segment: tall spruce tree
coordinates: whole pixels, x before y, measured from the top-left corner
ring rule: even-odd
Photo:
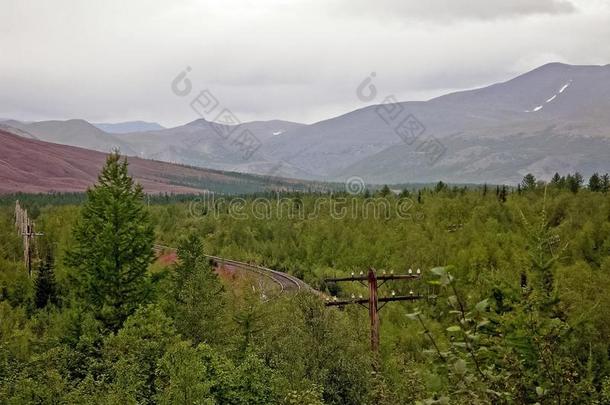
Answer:
[[[211,343],[221,341],[223,337],[223,324],[222,320],[225,303],[223,286],[203,252],[203,245],[201,239],[195,233],[180,241],[178,249],[178,255],[179,261],[174,270],[172,287],[173,295],[170,311],[173,315],[176,327],[180,333],[196,344],[203,342]]]
[[[610,191],[610,177],[608,173],[605,173],[601,178],[601,191],[604,193],[608,193],[606,192]]]
[[[551,184],[557,187],[561,187],[562,179],[558,172],[556,172],[552,178],[551,180]]]
[[[84,302],[109,329],[116,330],[121,327],[124,320],[135,311],[139,304],[146,302],[150,291],[150,279],[146,271],[153,258],[152,246],[154,239],[153,228],[143,202],[143,188],[128,175],[128,163],[115,151],[108,156],[106,163],[98,178],[98,183],[87,191],[87,200],[82,209],[80,218],[73,231],[75,243],[67,257],[67,264],[74,269],[73,275],[78,287],[78,293]]]
[[[521,187],[524,191],[528,191],[536,189],[537,184],[536,179],[534,175],[530,173],[529,173],[524,176],[524,177],[521,183]]]
[[[576,193],[578,192],[581,187],[583,183],[583,178],[581,174],[577,172],[573,174],[575,175],[568,174],[566,177],[566,183],[567,187],[571,192]]]
[[[448,187],[443,181],[439,181],[436,185],[435,188],[435,192],[438,193],[446,190]]]
[[[598,173],[594,173],[590,178],[589,180],[588,187],[590,191],[594,192],[598,192],[602,191],[602,180],[599,174]]]
[[[56,287],[53,265],[53,258],[49,252],[45,260],[41,261],[40,265],[38,269],[38,274],[35,283],[35,304],[36,308],[42,309],[50,303],[55,304],[57,303]]]

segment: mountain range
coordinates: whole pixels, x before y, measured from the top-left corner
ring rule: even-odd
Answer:
[[[389,95],[379,98],[378,103],[336,117],[311,124],[303,124],[278,120],[249,122],[231,126],[199,119],[185,125],[172,128],[131,126],[136,131],[116,130],[102,124],[93,125],[81,120],[24,123],[11,120],[0,123],[0,128],[20,136],[105,152],[118,147],[126,155],[221,170],[317,180],[340,181],[357,175],[369,183],[394,183],[443,181],[462,183],[476,182],[516,183],[529,171],[540,178],[550,178],[556,171],[561,173],[579,171],[586,175],[596,171],[608,172],[610,166],[610,66],[584,66],[550,63],[507,81],[476,89],[452,93],[426,101],[399,102]]]

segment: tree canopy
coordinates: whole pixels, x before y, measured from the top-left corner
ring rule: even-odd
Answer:
[[[147,271],[153,257],[152,247],[154,239],[154,231],[147,211],[143,203],[143,194],[141,186],[135,183],[128,173],[128,162],[115,152],[108,156],[106,163],[99,176],[98,183],[87,191],[87,199],[83,205],[79,219],[74,228],[74,244],[68,253],[66,263],[74,270],[73,275],[80,295],[84,304],[94,309],[96,315],[108,327],[115,330],[119,328],[128,316],[134,312],[138,305],[146,301],[150,291],[150,280]]]

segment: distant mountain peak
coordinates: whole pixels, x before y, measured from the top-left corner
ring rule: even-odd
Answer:
[[[204,118],[200,118],[193,121],[187,123],[185,126],[200,126],[207,125],[211,122],[209,121],[208,121]]]
[[[158,131],[166,128],[155,122],[148,122],[139,120],[137,121],[131,121],[115,123],[98,123],[92,124],[96,127],[106,132],[116,134],[121,134],[135,132],[141,132]]]
[[[537,69],[541,69],[559,67],[574,67],[578,65],[573,65],[555,61],[556,62],[549,62],[542,65],[537,68]]]
[[[75,119],[59,120],[50,120],[47,122],[54,123],[58,123],[76,126],[93,127],[94,127],[94,125],[84,119],[74,118]]]

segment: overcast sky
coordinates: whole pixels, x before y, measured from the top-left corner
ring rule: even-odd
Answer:
[[[610,0],[222,0],[214,1],[191,0],[52,0],[0,0],[0,117],[27,120],[83,118],[93,122],[113,122],[131,120],[155,121],[167,126],[181,124],[198,118],[189,106],[189,96],[179,97],[171,91],[171,81],[188,66],[194,96],[198,90],[209,89],[224,107],[229,108],[242,121],[276,118],[311,123],[367,105],[356,96],[356,87],[372,72],[376,73],[375,84],[381,95],[394,94],[400,100],[423,100],[454,90],[476,87],[504,80],[553,60],[573,64],[610,64]]]

